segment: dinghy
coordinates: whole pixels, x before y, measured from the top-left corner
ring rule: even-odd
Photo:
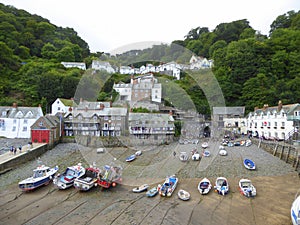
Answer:
[[[191,199],[190,198],[190,193],[182,189],[181,188],[178,192],[178,195],[179,199],[183,200],[184,201]]]
[[[244,163],[245,168],[247,168],[249,170],[255,170],[256,167],[254,162],[252,160],[248,159],[244,159],[243,163]]]
[[[215,184],[215,188],[214,186],[216,192],[219,194],[224,195],[228,193],[229,191],[229,184],[226,178],[224,177],[218,177],[216,180]]]
[[[292,204],[291,211],[291,217],[293,225],[299,225],[300,223],[300,196],[298,196],[294,201]]]
[[[158,191],[157,187],[154,187],[152,188],[146,192],[146,195],[149,197],[154,197],[158,192]]]
[[[223,149],[219,151],[219,155],[224,156],[228,155],[227,154],[227,151],[224,149]]]
[[[181,152],[179,158],[181,161],[187,161],[189,157],[187,153],[185,152]]]
[[[252,183],[251,180],[247,179],[241,179],[239,182],[239,189],[242,195],[246,196],[247,197],[252,197],[256,196],[256,189]]]
[[[203,194],[208,194],[212,187],[211,183],[207,178],[203,178],[199,183],[198,185],[198,189],[200,193],[200,194],[205,195]]]
[[[148,184],[144,184],[140,186],[132,189],[133,192],[138,193],[145,191],[149,188],[149,185]]]
[[[158,185],[158,191],[160,195],[166,197],[164,196],[169,197],[173,194],[173,193],[176,188],[178,182],[178,178],[174,175],[167,177],[166,179],[162,185]]]

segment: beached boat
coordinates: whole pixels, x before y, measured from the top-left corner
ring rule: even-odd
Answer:
[[[298,196],[294,201],[292,204],[291,209],[291,218],[293,225],[299,225],[300,223],[300,196]]]
[[[138,193],[148,190],[149,186],[148,184],[143,184],[139,186],[132,189],[133,192]]]
[[[192,160],[197,161],[199,161],[201,158],[200,154],[197,152],[192,155]]]
[[[223,149],[219,151],[219,155],[224,156],[228,155],[227,154],[227,151],[224,149]]]
[[[247,140],[245,143],[245,146],[248,147],[252,145],[252,141],[251,140]]]
[[[174,175],[171,176],[166,178],[166,179],[162,185],[158,185],[158,191],[161,196],[165,196],[170,197],[173,193],[176,188],[178,182],[178,178]]]
[[[60,189],[66,189],[72,187],[74,183],[75,179],[85,174],[85,169],[86,168],[82,167],[81,163],[78,163],[78,165],[74,166],[67,167],[67,168],[63,174],[58,174],[53,180],[54,185],[55,185]]]
[[[155,197],[153,196],[157,195],[158,191],[157,187],[154,187],[150,189],[146,192],[146,195],[149,197]]]
[[[248,159],[244,159],[243,163],[245,167],[246,168],[250,170],[255,170],[256,167],[254,162],[252,160]]]
[[[201,148],[207,148],[208,147],[208,143],[207,142],[203,142],[201,146],[203,147]]]
[[[53,179],[58,170],[58,166],[51,168],[47,166],[41,165],[43,166],[38,166],[37,168],[33,170],[33,176],[19,182],[18,184],[19,188],[23,190],[24,191],[30,191],[35,189],[43,185],[46,185],[50,183]]]
[[[136,154],[134,154],[129,156],[125,159],[127,162],[130,162],[136,159]]]
[[[205,150],[202,155],[205,157],[209,157],[210,155],[210,151],[206,150]]]
[[[218,177],[216,180],[215,184],[215,188],[214,186],[216,192],[219,194],[224,195],[228,193],[229,191],[229,184],[226,178],[224,177]]]
[[[97,186],[97,181],[100,170],[99,168],[93,167],[92,166],[90,167],[85,169],[85,173],[81,176],[76,178],[74,181],[74,187],[79,190],[83,191],[87,191],[91,189],[92,187]]]
[[[98,185],[104,188],[114,187],[122,182],[122,167],[118,166],[113,166],[105,165],[103,170],[100,171],[99,176],[97,182]]]
[[[138,151],[137,152],[136,150],[135,155],[138,156],[142,155],[142,151],[140,150]]]
[[[190,199],[190,193],[185,190],[181,189],[178,191],[178,195],[179,199],[184,200],[185,201]]]
[[[207,178],[203,178],[199,183],[198,185],[198,189],[200,193],[200,194],[205,195],[203,194],[208,194],[212,187],[211,183]]]
[[[180,152],[179,160],[180,159],[182,161],[187,161],[189,157],[187,153],[185,152]]]
[[[252,197],[256,196],[256,189],[252,183],[251,180],[247,179],[241,179],[239,182],[239,189],[242,195],[246,196],[247,197]]]

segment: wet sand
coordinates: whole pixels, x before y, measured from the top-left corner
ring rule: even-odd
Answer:
[[[44,161],[50,160],[63,168],[66,164],[66,159],[76,162],[84,155],[85,160],[89,162],[89,156],[95,160],[100,156],[103,163],[104,158],[117,158],[116,162],[122,163],[124,169],[123,178],[123,184],[107,190],[96,187],[87,192],[79,192],[73,188],[66,190],[57,190],[52,183],[34,191],[25,193],[18,189],[16,180],[4,185],[4,180],[11,179],[19,173],[24,177],[33,166],[33,161],[17,169],[0,176],[1,185],[0,192],[1,201],[0,206],[0,224],[119,224],[184,224],[246,224],[278,224],[287,225],[291,224],[290,213],[290,207],[299,190],[300,184],[298,175],[291,166],[253,146],[247,149],[240,147],[229,149],[226,157],[217,155],[216,145],[209,145],[213,157],[199,161],[180,162],[178,156],[181,150],[186,151],[196,146],[180,145],[172,146],[162,146],[164,159],[156,157],[158,152],[153,151],[144,152],[142,156],[131,163],[123,163],[125,157],[132,153],[129,149],[111,149],[109,155],[94,155],[95,151],[86,148],[76,153],[66,151],[62,157],[60,149],[66,149],[66,145],[57,150],[52,150],[40,159]],[[157,196],[150,198],[146,197],[145,193],[133,193],[132,188],[136,185],[146,182],[152,186],[164,181],[165,174],[174,172],[179,178],[179,183],[173,195],[169,198]],[[227,176],[231,190],[227,196],[220,196],[212,190],[208,195],[200,195],[196,187],[203,176],[207,176],[213,184],[216,177],[223,174]],[[257,196],[253,198],[247,198],[241,195],[238,190],[238,181],[242,178],[250,178],[257,189]],[[249,171],[241,166],[241,158],[250,154],[256,155],[257,171]],[[184,189],[190,192],[192,198],[188,201],[182,201],[177,196],[178,189]],[[173,149],[177,153],[175,158],[173,154]],[[60,156],[58,161],[53,160]],[[155,170],[150,167],[154,165]]]

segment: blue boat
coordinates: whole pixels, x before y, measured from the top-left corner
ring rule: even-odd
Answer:
[[[19,182],[19,188],[23,190],[24,191],[30,191],[35,189],[43,185],[46,185],[50,183],[53,179],[58,170],[58,166],[51,168],[47,166],[41,165],[43,166],[38,166],[37,168],[33,170],[33,176]]]
[[[291,211],[291,217],[293,225],[295,225],[300,224],[300,196],[298,196],[294,201],[292,204]]]
[[[127,160],[125,161],[130,162],[136,159],[136,155],[134,154],[129,156],[125,159]]]
[[[158,191],[160,195],[166,197],[164,196],[169,197],[170,197],[174,191],[176,187],[178,182],[178,178],[174,175],[171,176],[166,178],[165,182],[161,185],[158,186]]]
[[[255,168],[255,164],[252,160],[248,159],[244,159],[244,163],[243,161],[245,167],[250,170],[255,170],[256,166]]]
[[[158,192],[158,191],[157,187],[154,187],[152,188],[146,192],[146,195],[149,197],[154,197]]]

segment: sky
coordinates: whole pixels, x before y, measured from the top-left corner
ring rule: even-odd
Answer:
[[[208,27],[211,32],[218,24],[230,22],[242,19],[247,19],[252,28],[264,34],[268,35],[271,23],[280,15],[282,15],[291,10],[297,11],[300,10],[300,0],[235,0],[211,0],[207,1],[199,0],[174,1],[166,0],[153,0],[149,1],[133,0],[109,0],[105,1],[95,0],[88,0],[84,1],[76,0],[0,0],[0,2],[6,5],[11,5],[19,9],[23,9],[32,14],[36,14],[45,18],[57,26],[73,28],[83,40],[87,42],[90,48],[91,52],[100,52],[115,53],[139,46],[142,48],[148,44],[162,42],[168,44],[175,40],[183,40],[185,35],[192,29],[198,27]]]

